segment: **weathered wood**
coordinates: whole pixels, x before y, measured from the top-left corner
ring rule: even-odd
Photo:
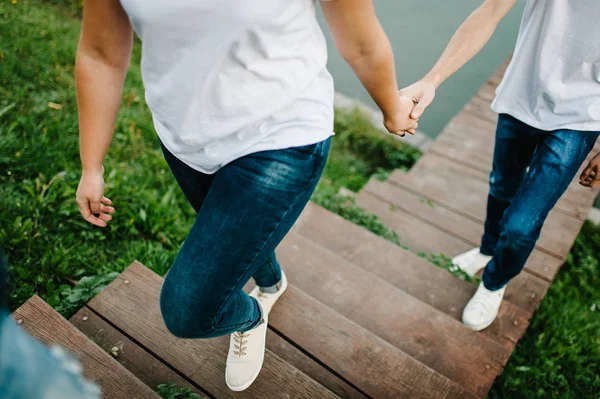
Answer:
[[[396,230],[402,242],[402,237],[409,236],[417,237],[421,234],[425,238],[419,243],[426,253],[440,253],[448,257],[451,257],[474,247],[446,233],[430,226],[423,228],[426,224],[415,218],[409,226],[403,222],[412,217],[404,212],[395,212],[390,209],[390,205],[371,195],[367,192],[362,192],[357,201],[360,206],[377,215],[387,225]],[[532,315],[537,308],[548,287],[548,282],[526,271],[516,277],[530,282],[527,290],[517,289],[518,285],[513,281],[507,287],[505,298],[523,309],[528,315]],[[441,249],[448,251],[444,253]]]
[[[330,372],[322,365],[295,347],[282,337],[272,330],[269,330],[267,334],[267,348],[298,369],[342,398],[355,399],[363,399],[368,397],[337,376]]]
[[[170,334],[163,322],[159,307],[159,297],[162,278],[139,263],[135,262],[103,291],[88,303],[88,307],[109,321],[125,334],[138,342],[158,358],[174,367],[182,374],[213,396],[223,398],[289,397],[300,398],[334,398],[334,394],[268,350],[265,354],[265,362],[260,376],[252,386],[243,392],[231,392],[225,384],[225,364],[229,343],[229,336],[208,340],[191,340],[179,339]]]
[[[476,177],[476,172],[469,168],[462,166],[430,153],[422,157],[427,159],[419,163],[420,169],[410,173],[410,189],[420,193],[424,198],[433,200],[463,215],[481,223],[485,222],[487,196],[490,186]],[[569,215],[555,208],[549,215],[544,225],[541,236],[537,243],[537,248],[561,258],[566,257],[583,223],[581,219]],[[399,171],[392,174],[389,181],[402,187],[404,178]]]
[[[379,336],[404,352],[479,396],[485,397],[495,378],[501,371],[511,352],[504,346],[493,340],[467,329],[459,322],[429,305],[398,289],[391,284],[366,271],[299,235],[291,232],[278,247],[277,256],[295,286],[342,315]]]
[[[143,399],[159,398],[159,395],[143,383],[79,331],[48,305],[39,296],[34,296],[13,313],[13,319],[22,320],[21,326],[31,335],[46,345],[57,344],[74,354],[81,362],[83,366],[83,375],[101,387],[104,398],[123,399],[121,398]]]
[[[304,349],[352,382],[373,398],[471,398],[475,397],[463,388],[412,358],[383,340],[307,295],[292,285],[274,308],[270,317],[273,322],[272,326]]]
[[[97,315],[85,305],[74,315],[70,318],[70,322],[106,352],[138,378],[146,385],[154,389],[160,384],[167,383],[174,383],[181,387],[190,387],[195,393],[205,396],[204,392],[196,387],[194,382],[184,378],[175,371],[160,361],[150,353],[117,330]]]
[[[362,190],[392,205],[396,211],[413,216],[425,224],[431,225],[439,229],[443,240],[450,241],[451,251],[445,254],[452,258],[467,249],[479,246],[484,229],[482,224],[469,219],[431,201],[426,200],[407,190],[392,184],[385,183],[372,179]],[[535,249],[525,265],[525,269],[533,274],[550,282],[552,281],[563,262],[559,259]],[[441,252],[435,242],[424,242],[421,246],[425,252]]]
[[[412,398],[473,397],[463,389],[362,328],[290,286],[270,315],[270,325],[286,338],[369,395],[375,397],[408,397]],[[136,262],[88,304],[93,310],[102,314],[117,326],[164,360],[191,378],[216,397],[231,397],[233,393],[219,387],[223,382],[224,363],[227,346],[226,338],[210,340],[180,340],[170,336],[164,326],[158,308],[158,297],[162,279]],[[240,397],[332,397],[331,393],[271,353],[267,351],[263,371],[253,386],[241,393],[235,393]]]
[[[347,260],[424,302],[460,321],[463,307],[476,290],[476,286],[454,277],[446,271],[431,264],[420,257],[393,244],[364,229],[357,226],[328,211],[313,204],[309,204],[293,230],[306,238],[328,249]],[[505,345],[509,339],[508,350],[521,337],[526,328],[528,316],[523,310],[506,300],[501,307],[496,321],[487,329],[481,333]]]
[[[428,152],[453,162],[476,170],[482,173],[474,176],[487,183],[492,167],[492,154],[487,154],[483,149],[475,147],[480,144],[472,140],[466,142],[452,138],[447,135],[441,135],[433,144]],[[596,154],[592,151],[582,164],[573,181],[568,188],[559,201],[556,208],[566,213],[584,220],[586,216],[587,209],[593,204],[595,198],[600,191],[600,189],[593,190],[579,185],[578,178],[590,159]],[[419,166],[417,165],[411,172],[411,174],[418,174]],[[488,146],[493,149],[493,143]],[[426,158],[420,160],[424,162]]]

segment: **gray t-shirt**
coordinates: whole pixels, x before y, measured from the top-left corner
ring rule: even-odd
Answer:
[[[600,131],[600,0],[529,0],[525,9],[513,58],[500,85],[496,90],[497,96],[491,108],[498,113],[506,113],[534,127],[544,130],[566,129],[588,131]]]

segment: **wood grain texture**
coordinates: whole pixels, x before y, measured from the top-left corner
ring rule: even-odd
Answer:
[[[291,282],[298,288],[343,316],[365,328],[417,360],[459,384],[478,396],[485,396],[496,376],[500,373],[510,354],[510,350],[496,341],[468,329],[455,319],[402,291],[396,287],[299,235],[291,232],[278,247],[277,255]]]
[[[100,386],[103,394],[103,398],[110,399],[146,399],[159,398],[158,394],[144,384],[124,367],[106,353],[49,306],[39,296],[34,296],[13,313],[13,319],[22,320],[22,327],[31,335],[46,345],[56,344],[63,347],[75,355],[81,362],[83,366],[83,375]]]
[[[272,398],[282,397],[305,398],[333,398],[337,396],[270,351],[266,351],[264,365],[260,375],[251,387],[241,392],[231,392],[225,384],[225,365],[229,344],[229,337],[206,340],[193,340],[179,339],[170,334],[164,324],[159,307],[159,295],[163,279],[135,261],[131,266],[97,296],[88,303],[88,307],[108,320],[126,334],[137,341],[163,361],[169,364],[206,391],[211,395],[220,398]]]
[[[467,391],[355,324],[291,286],[270,315],[271,326],[296,345],[372,397],[451,398],[473,397]],[[234,396],[229,390],[217,388],[223,383],[224,362],[227,343],[225,339],[203,340],[179,340],[169,335],[162,323],[158,309],[158,296],[162,279],[136,262],[88,304],[93,310],[102,314],[153,352],[191,378],[212,394],[220,398]],[[288,363],[277,363],[274,355],[268,351],[261,376],[249,390],[235,395],[241,397],[332,397],[333,395],[298,371],[290,374]]]
[[[117,348],[116,354],[111,356],[149,387],[156,389],[159,384],[168,383],[175,383],[181,387],[189,387],[196,393],[204,396],[204,392],[196,387],[194,382],[182,377],[172,369],[163,363],[146,350],[141,347],[101,318],[85,305],[74,315],[70,318],[70,322],[107,353],[111,354],[112,348]]]
[[[291,285],[269,317],[273,327],[305,350],[353,383],[373,398],[426,398],[430,399],[445,398],[471,398],[475,397],[463,388],[419,362],[367,330],[352,322],[295,287]]]
[[[421,194],[425,199],[429,199],[482,224],[485,220],[487,197],[489,189],[489,184],[477,178],[477,172],[471,169],[447,160],[432,153],[423,156],[424,160],[420,162],[420,168],[410,173],[408,178],[399,171],[391,174],[389,182],[410,189]],[[555,208],[549,215],[546,221],[536,247],[563,260],[567,256],[576,237],[583,224],[583,220],[566,214]],[[410,179],[408,186],[405,179]]]
[[[460,321],[463,307],[474,293],[477,287],[455,277],[446,271],[428,262],[422,258],[387,241],[362,228],[355,225],[328,211],[313,204],[309,204],[294,229],[300,235],[330,250],[350,262],[375,275],[411,295]],[[494,324],[481,333],[505,345],[510,350],[525,331],[528,315],[509,301],[505,301]]]
[[[440,230],[441,239],[451,242],[446,245],[452,247],[450,252],[444,253],[451,258],[466,250],[479,246],[484,230],[483,224],[474,221],[437,204],[432,201],[428,201],[416,194],[396,185],[385,183],[373,179],[364,187],[363,191],[389,204],[391,213],[405,213],[414,217],[424,223],[435,227]],[[534,250],[524,268],[531,273],[547,281],[552,281],[563,262],[557,258],[539,250]],[[426,252],[440,253],[436,242],[426,241],[419,246]]]
[[[417,248],[427,253],[443,254],[450,257],[473,248],[473,246],[462,241],[453,236],[424,223],[408,214],[400,211],[394,211],[389,204],[364,191],[359,196],[357,203],[366,210],[376,215],[399,235],[401,242],[405,243],[410,248],[413,243],[421,237]],[[530,317],[538,307],[549,285],[546,281],[525,271],[517,276],[507,287],[505,298],[520,308]],[[522,291],[522,284],[519,290],[514,282],[516,278],[528,281],[527,289]],[[409,225],[404,222],[408,220],[412,221]]]

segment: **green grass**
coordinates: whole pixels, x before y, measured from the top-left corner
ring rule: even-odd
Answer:
[[[490,393],[490,398],[529,398],[600,399],[600,227],[587,222],[579,235],[566,263],[559,272],[540,307],[532,319],[527,333],[518,344],[503,373],[497,380]]]
[[[166,272],[194,217],[194,213],[179,190],[162,157],[144,99],[138,63],[140,54],[136,46],[111,149],[105,163],[107,190],[117,209],[114,220],[107,229],[94,228],[81,219],[74,200],[79,174],[77,119],[72,68],[80,24],[71,16],[79,14],[79,0],[57,1],[19,0],[14,6],[9,0],[0,2],[0,199],[0,245],[9,255],[11,290],[9,301],[12,310],[36,292],[63,314],[68,315],[88,300],[135,258],[162,275]],[[600,391],[600,308],[599,279],[600,229],[587,224],[580,235],[566,265],[561,271],[506,368],[490,393],[491,398],[597,398]],[[382,135],[355,112],[337,112],[336,133],[329,162],[312,200],[400,246],[399,238],[375,217],[360,209],[351,199],[337,194],[341,186],[357,191],[373,176],[384,177],[394,168],[409,168],[420,155],[393,138]],[[450,269],[447,258],[440,255],[427,258],[442,268]],[[164,386],[163,391],[185,394],[180,388]],[[61,104],[59,110],[49,107],[49,103]],[[63,4],[59,9],[49,3]]]

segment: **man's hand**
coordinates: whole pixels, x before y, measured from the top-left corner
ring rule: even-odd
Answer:
[[[412,119],[418,120],[426,109],[432,102],[435,96],[436,88],[434,84],[424,80],[421,80],[399,91],[400,96],[411,98],[415,106],[410,115]]]
[[[105,186],[102,171],[94,172],[88,172],[84,171],[82,175],[76,195],[76,200],[83,218],[90,223],[100,227],[107,227],[107,221],[113,220],[110,214],[116,212],[112,205],[112,201],[104,196],[104,190]]]
[[[417,120],[411,119],[410,115],[414,107],[414,103],[410,98],[401,96],[398,100],[398,106],[395,112],[391,115],[384,115],[384,124],[386,128],[390,133],[403,137],[407,132],[414,135],[418,126]]]
[[[600,153],[593,157],[589,162],[587,166],[583,171],[580,177],[580,185],[593,188],[600,186]]]

